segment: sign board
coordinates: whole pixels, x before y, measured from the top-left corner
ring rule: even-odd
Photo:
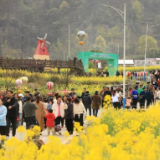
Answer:
[[[119,56],[118,54],[106,53],[89,52],[79,52],[78,55],[78,59],[81,59],[84,67],[85,72],[88,72],[89,68],[89,59],[107,60],[108,62],[108,71],[110,76],[111,76],[115,75],[117,70],[118,70],[118,60]]]

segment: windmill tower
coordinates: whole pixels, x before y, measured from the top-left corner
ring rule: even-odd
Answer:
[[[52,44],[50,42],[46,41],[47,36],[47,32],[44,37],[45,38],[41,38],[37,37],[38,43],[36,50],[33,57],[35,59],[46,60],[44,59],[49,60],[50,59],[48,50],[46,44],[47,43],[48,44]]]

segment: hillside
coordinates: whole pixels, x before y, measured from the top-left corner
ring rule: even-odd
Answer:
[[[21,0],[17,1],[13,0],[0,0],[0,55],[11,57],[20,57],[22,50],[25,58],[33,56],[37,43],[37,37],[44,37],[44,33],[48,33],[47,40],[52,44],[48,46],[50,53],[51,59],[61,59],[66,60],[68,52],[68,25],[70,25],[71,39],[71,53],[72,57],[77,55],[78,51],[84,50],[87,51],[95,51],[117,53],[119,43],[119,49],[120,57],[123,57],[123,19],[113,10],[105,7],[103,4],[107,4],[123,10],[123,4],[127,3],[127,58],[142,59],[144,58],[144,38],[146,25],[148,22],[150,26],[156,24],[160,24],[160,0],[142,0],[138,1],[130,0],[98,0],[100,1],[92,0],[65,0],[67,1],[59,0]],[[147,57],[151,58],[154,57],[158,57],[160,51],[159,47],[160,35],[160,26],[152,28],[149,32],[148,47]],[[83,48],[78,45],[77,31],[84,30],[87,34]]]

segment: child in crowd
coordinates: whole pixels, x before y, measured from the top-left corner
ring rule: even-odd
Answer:
[[[126,108],[129,109],[130,109],[131,105],[131,101],[132,101],[130,97],[128,97],[126,101]]]
[[[50,133],[51,130],[54,136],[55,133],[54,126],[56,125],[54,124],[55,118],[55,114],[54,116],[53,111],[54,110],[50,109],[49,108],[48,113],[45,117],[47,120],[46,119],[46,124],[48,132],[48,136]]]

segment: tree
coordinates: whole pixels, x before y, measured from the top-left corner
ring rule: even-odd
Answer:
[[[101,46],[96,45],[92,45],[94,46],[91,46],[90,51],[93,52],[97,52],[101,53],[105,51],[104,50]]]
[[[145,40],[146,36],[144,35],[140,37],[138,41],[138,51],[137,49],[138,54],[144,54],[145,52]],[[148,53],[149,51],[149,50],[153,48],[156,49],[158,47],[156,39],[152,38],[154,37],[148,36],[148,40],[147,47]]]
[[[21,34],[24,38],[24,57],[32,57],[34,52],[31,49],[37,46],[36,39],[37,36],[42,37],[45,33],[49,33],[48,34],[47,40],[52,43],[52,48],[50,53],[52,57],[63,59],[64,57],[58,55],[65,55],[68,51],[68,23],[71,27],[71,57],[77,56],[77,53],[82,50],[89,51],[89,50],[102,52],[107,51],[107,48],[111,42],[122,44],[123,40],[123,21],[117,13],[113,10],[101,7],[105,0],[98,1],[94,0],[25,0],[21,0],[17,1],[13,0],[0,0],[0,47],[2,52],[13,57],[21,58],[19,53],[18,53],[21,49]],[[151,1],[143,0],[132,0],[126,1],[127,7],[127,41],[126,48],[128,53],[126,56],[134,55],[137,50],[136,48],[137,44],[137,40],[140,36],[144,34],[144,23],[149,20],[153,19],[155,16],[155,24],[160,23],[160,17],[159,12],[160,4],[160,0],[149,0]],[[78,45],[77,35],[76,35],[79,30],[84,30],[89,35],[84,40],[84,45],[82,46]],[[107,45],[105,49],[103,45],[96,44],[95,40],[97,36],[102,36],[105,41]],[[121,7],[118,5],[124,3],[124,0],[115,0],[111,5],[123,11],[123,6]],[[160,29],[157,27],[154,31],[154,36],[159,42],[160,38],[159,34]],[[57,43],[58,39],[62,44],[62,49],[59,47],[57,47]],[[4,50],[5,41],[8,41],[8,45]],[[124,49],[120,46],[120,50]]]
[[[15,70],[10,70],[7,69],[3,70],[3,75],[5,83],[5,87],[7,91],[10,87],[10,89],[15,87],[14,78],[15,80],[17,73],[16,75],[17,71],[18,70],[13,69]],[[7,66],[7,60],[4,60],[5,65]]]
[[[4,45],[1,46],[2,52],[2,56],[5,57],[11,58],[20,57],[21,50],[19,49],[14,49],[9,46],[7,41],[5,41]]]
[[[66,1],[62,1],[61,5],[59,7],[60,10],[64,11],[68,10],[69,6],[67,2]]]
[[[105,39],[101,36],[100,36],[96,38],[95,42],[96,46],[98,46],[104,50],[105,50],[107,46],[106,43]]]
[[[107,33],[106,28],[105,28],[102,26],[98,26],[97,29],[97,34],[104,37],[105,39],[107,37]]]
[[[108,29],[107,34],[107,39],[109,39],[109,41],[114,41],[115,43],[115,40],[119,40],[120,38],[121,36],[122,38],[122,32],[121,32],[119,27],[117,26],[115,26],[110,29]]]
[[[52,59],[53,59],[56,60],[54,59],[61,60],[66,60],[67,55],[66,51],[67,53],[67,49],[65,47],[66,45],[58,39],[56,44],[53,43],[50,47],[49,49],[50,53],[51,60]]]
[[[137,20],[141,20],[143,18],[144,14],[144,7],[142,3],[141,3],[137,0],[135,0],[132,5],[132,9],[134,13]]]
[[[160,14],[156,16],[155,19],[155,24],[160,24]]]

